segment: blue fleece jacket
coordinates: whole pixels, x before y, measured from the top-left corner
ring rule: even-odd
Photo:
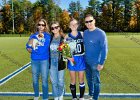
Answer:
[[[42,40],[38,40],[37,35],[40,33],[37,32],[33,34],[32,34],[29,39],[29,40],[32,39],[37,39],[40,43],[42,45],[38,45],[37,47],[38,48],[34,50],[31,46],[29,46],[27,42],[26,46],[26,50],[27,48],[31,48],[32,50],[31,55],[31,59],[34,60],[45,60],[49,59],[49,51],[50,41],[51,37],[49,33],[44,32],[43,35],[44,33],[44,39]]]
[[[103,65],[105,60],[107,56],[108,48],[107,38],[105,32],[102,30],[98,28],[94,29],[96,30],[90,31],[88,29],[84,31],[83,40],[84,38],[85,52],[85,58],[86,62],[92,64],[90,63],[97,64]]]

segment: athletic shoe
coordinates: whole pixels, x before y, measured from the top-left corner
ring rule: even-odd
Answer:
[[[86,100],[83,98],[79,98],[79,100]]]
[[[34,100],[39,100],[39,97],[34,97]]]
[[[57,97],[55,97],[54,100],[59,100],[59,98]]]
[[[84,96],[84,100],[92,100],[92,96],[88,95],[86,96]]]
[[[72,100],[77,100],[77,98],[73,98]]]
[[[63,100],[63,95],[57,98],[59,98],[59,100]]]

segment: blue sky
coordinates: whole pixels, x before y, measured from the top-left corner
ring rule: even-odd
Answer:
[[[57,0],[60,1],[59,6],[63,9],[67,9],[69,7],[69,3],[72,1],[76,1],[74,2],[79,1],[77,0]],[[80,1],[81,4],[83,8],[87,8],[85,7],[88,6],[88,1],[90,0],[78,0]],[[32,2],[36,2],[38,0],[29,0]],[[2,4],[2,0],[0,0],[0,4]]]
[[[59,5],[63,10],[64,8],[67,9],[68,8],[71,1],[76,1],[74,2],[79,1],[77,0],[60,0],[60,5]],[[87,8],[85,7],[88,6],[88,1],[90,0],[79,0],[80,1],[80,5],[81,4],[83,8]]]
[[[72,1],[77,2],[75,1],[79,1],[77,0],[57,0],[59,1],[60,1],[59,6],[63,9],[67,9],[69,7],[69,3]],[[79,0],[80,2],[83,8],[84,8],[88,5],[88,1],[90,0]],[[35,2],[37,0],[31,0],[29,1]],[[56,0],[55,0],[55,1],[56,1]]]

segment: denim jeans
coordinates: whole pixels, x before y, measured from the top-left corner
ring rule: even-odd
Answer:
[[[98,70],[97,69],[97,64],[92,64],[94,63],[88,64],[86,62],[86,77],[89,90],[89,95],[92,96],[93,96],[93,100],[98,100],[99,95],[100,91],[100,74]]]
[[[39,97],[39,77],[41,74],[42,82],[42,86],[43,96],[43,100],[46,99],[48,99],[48,80],[49,66],[49,61],[47,60],[40,60],[42,61],[38,60],[40,61],[33,60],[31,61],[32,71],[33,85],[34,90],[35,94],[35,97]]]
[[[64,87],[65,89],[64,82],[64,70],[62,70],[58,71],[58,60],[57,59],[53,59],[52,57],[51,61],[50,74],[50,76],[52,84],[52,92],[54,97],[59,97],[64,95],[64,89],[65,91]]]

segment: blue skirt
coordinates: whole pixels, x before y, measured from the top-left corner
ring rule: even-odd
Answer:
[[[73,67],[71,64],[69,60],[68,59],[68,64],[67,65],[69,70],[72,71],[84,71],[86,67],[85,64],[84,56],[73,56],[75,63],[75,65]]]

